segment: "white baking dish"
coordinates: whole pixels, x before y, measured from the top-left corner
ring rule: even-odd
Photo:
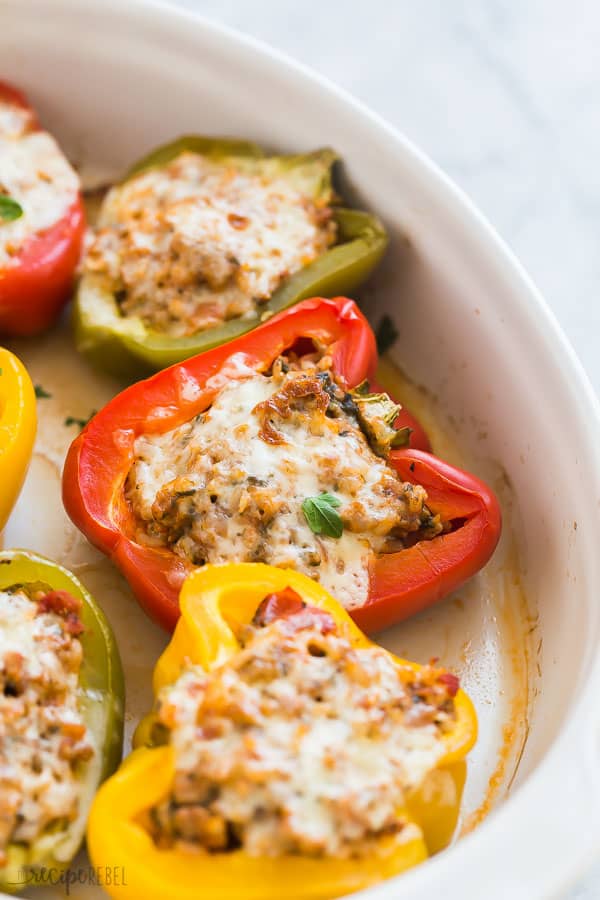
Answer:
[[[419,658],[435,654],[458,668],[479,709],[482,736],[471,765],[465,805],[472,822],[494,807],[483,823],[452,848],[416,870],[365,893],[369,898],[425,900],[442,894],[447,900],[533,900],[560,895],[600,852],[600,567],[596,531],[600,502],[600,435],[598,405],[572,352],[539,295],[497,236],[450,182],[396,132],[323,80],[251,41],[186,14],[132,0],[3,0],[0,15],[1,75],[28,90],[45,119],[89,177],[118,173],[142,152],[185,131],[246,136],[277,148],[302,150],[329,143],[343,155],[347,190],[383,217],[394,237],[386,265],[368,291],[368,307],[375,323],[386,310],[401,328],[392,356],[428,394],[407,386],[406,395],[433,426],[437,450],[474,468],[500,489],[506,517],[505,535],[497,559],[454,600],[385,636],[385,642]],[[58,483],[64,451],[72,434],[62,424],[66,414],[86,415],[118,389],[117,383],[95,375],[75,355],[64,327],[43,339],[14,345],[54,398],[40,402],[41,430],[28,484],[6,534],[5,543],[25,545],[66,562],[93,588],[116,626],[127,668],[131,722],[149,703],[149,670],[165,639],[133,604],[120,577],[70,526],[60,508]]]

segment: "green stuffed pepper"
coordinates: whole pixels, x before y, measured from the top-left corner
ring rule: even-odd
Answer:
[[[49,871],[55,876],[67,868],[84,838],[88,811],[99,784],[118,767],[122,750],[124,702],[123,672],[115,639],[107,620],[85,588],[68,570],[42,557],[24,550],[0,551],[0,809],[0,890],[14,892],[35,883]]]
[[[257,145],[239,140],[188,136],[158,149],[140,161],[105,197],[90,246],[85,256],[74,311],[76,347],[102,369],[129,377],[167,367],[246,333],[272,315],[310,296],[351,294],[378,264],[388,242],[384,228],[374,215],[340,206],[332,184],[332,167],[338,156],[327,148],[301,155],[265,156]]]

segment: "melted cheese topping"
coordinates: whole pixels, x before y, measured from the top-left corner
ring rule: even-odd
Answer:
[[[265,417],[260,405],[291,390],[303,379],[315,382],[314,372],[291,372],[277,376],[256,375],[231,382],[219,392],[210,409],[198,418],[164,434],[141,435],[135,442],[135,461],[128,479],[127,494],[139,523],[137,538],[140,542],[167,546],[196,564],[252,560],[297,569],[320,581],[346,608],[362,605],[369,594],[368,566],[374,554],[388,549],[391,539],[401,540],[407,533],[419,530],[430,516],[425,507],[426,493],[422,487],[402,482],[385,460],[375,455],[355,420],[339,411],[333,418],[317,406],[312,394],[297,400],[286,417],[272,417],[282,442],[270,444],[263,432]],[[339,500],[344,529],[340,539],[313,533],[301,508],[304,499],[332,491]],[[317,380],[316,390],[328,401]]]
[[[7,195],[19,203],[23,210],[23,216],[8,223],[0,217],[0,269],[18,263],[18,254],[28,240],[36,234],[44,231],[62,219],[76,200],[79,189],[79,179],[54,140],[46,131],[31,130],[32,118],[30,112],[17,106],[0,101],[0,194]]]
[[[419,786],[445,753],[443,735],[455,717],[452,693],[444,683],[444,672],[427,667],[419,672],[399,665],[382,647],[355,649],[346,638],[305,623],[296,631],[292,620],[279,620],[263,629],[249,628],[243,637],[244,649],[226,664],[208,673],[192,666],[159,698],[159,718],[175,751],[176,771],[171,797],[151,811],[149,827],[160,847],[176,845],[189,850],[202,845],[216,851],[238,845],[253,856],[293,853],[345,857],[370,853],[377,838],[402,832],[407,826],[402,814],[406,792]]]
[[[80,641],[69,632],[65,619],[56,613],[42,610],[35,601],[20,591],[13,593],[0,591],[0,866],[7,844],[16,842],[31,844],[49,827],[74,820],[78,812],[80,785],[77,779],[77,765],[94,754],[90,738],[78,707],[78,678],[82,652]]]
[[[104,203],[95,240],[85,258],[84,271],[104,275],[110,291],[117,295],[123,315],[140,316],[150,328],[177,336],[192,334],[232,318],[251,315],[260,303],[268,299],[284,279],[320,256],[335,239],[335,228],[326,205],[318,207],[312,199],[301,194],[286,179],[245,172],[235,167],[235,161],[217,162],[186,152],[165,167],[154,169],[110,190]]]

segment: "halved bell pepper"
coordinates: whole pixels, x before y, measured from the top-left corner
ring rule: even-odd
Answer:
[[[81,197],[79,193],[64,214],[52,226],[29,236],[6,268],[0,267],[0,333],[22,336],[34,335],[46,329],[54,322],[70,295],[76,267],[78,263],[85,229],[85,215]],[[37,131],[42,129],[24,94],[10,85],[0,81],[0,106],[9,105],[29,110],[32,115],[32,128]],[[0,240],[2,240],[2,217],[0,217]],[[18,196],[11,199],[19,201]]]
[[[8,845],[8,863],[0,868],[0,889],[11,892],[19,890],[30,882],[29,871],[43,868],[66,869],[82,843],[90,804],[99,784],[118,767],[122,751],[124,704],[124,681],[119,653],[111,627],[92,597],[75,576],[63,567],[39,555],[23,550],[0,551],[0,592],[16,586],[32,586],[36,590],[65,591],[82,601],[81,618],[84,630],[80,637],[83,650],[83,658],[79,677],[81,706],[83,717],[91,733],[96,752],[83,771],[78,818],[61,830],[53,830],[29,847],[19,844]]]
[[[107,290],[102,278],[87,272],[81,280],[74,305],[74,325],[77,348],[99,367],[126,376],[158,370],[220,345],[252,330],[268,317],[306,298],[321,294],[331,296],[354,291],[368,276],[382,257],[387,244],[387,235],[379,219],[365,212],[333,206],[338,232],[337,243],[317,259],[286,279],[270,298],[252,315],[231,319],[216,327],[185,337],[174,337],[148,328],[140,317],[122,315],[115,297]],[[327,198],[332,195],[331,170],[337,156],[332,150],[325,149],[302,155],[266,157],[256,144],[234,139],[193,136],[183,137],[154,151],[136,164],[125,176],[125,182],[150,169],[166,165],[184,152],[196,153],[218,161],[228,161],[244,171],[281,177],[298,186],[309,196]]]
[[[0,347],[0,532],[2,532],[21,490],[29,464],[37,427],[36,402],[34,389],[27,371],[18,358],[5,348]]]
[[[193,564],[167,549],[145,546],[136,542],[134,517],[123,490],[134,456],[134,442],[139,434],[167,431],[189,420],[208,407],[224,384],[252,369],[264,372],[284,350],[306,337],[330,347],[333,369],[352,387],[369,378],[376,362],[373,332],[353,301],[342,298],[331,300],[313,298],[279,315],[245,336],[164,371],[125,390],[96,415],[72,445],[66,459],[63,480],[63,498],[66,510],[74,522],[99,549],[108,554],[122,571],[144,609],[162,626],[172,630],[178,618],[178,592]],[[493,551],[500,535],[501,517],[497,499],[482,481],[424,452],[410,449],[391,452],[389,460],[404,480],[424,485],[429,495],[428,505],[434,515],[440,513],[447,532],[436,538],[375,559],[371,570],[368,602],[351,613],[369,630],[382,629],[441,599],[484,566]]]
[[[91,542],[110,557],[125,575],[143,608],[162,626],[172,631],[178,617],[178,592],[192,564],[169,550],[139,544],[134,538],[134,517],[124,494],[124,485],[134,457],[134,442],[139,434],[167,431],[189,420],[208,407],[224,384],[252,369],[263,372],[284,351],[305,337],[330,347],[333,369],[352,387],[371,377],[376,364],[375,338],[368,323],[353,301],[343,298],[331,300],[316,298],[303,302],[282,313],[246,335],[226,345],[215,348],[126,389],[99,412],[71,445],[66,459],[63,478],[63,502],[70,517]],[[485,542],[465,549],[468,553],[460,569],[452,566],[442,551],[438,563],[439,581],[427,573],[420,592],[415,592],[409,571],[398,560],[394,614],[395,621],[414,611],[416,595],[422,606],[441,598],[441,584],[445,591],[450,590],[452,571],[465,577],[477,571],[494,547],[489,535],[497,536],[497,528],[485,531]],[[413,591],[406,612],[403,599],[407,586]],[[391,609],[386,592],[385,598],[385,623]],[[402,425],[408,425],[413,419],[403,410]],[[469,481],[471,496],[476,490],[476,480]],[[469,477],[454,469],[456,480]],[[428,456],[430,469],[440,461]],[[379,598],[371,591],[373,610]],[[484,504],[494,502],[488,491]],[[371,609],[370,623],[375,624]]]
[[[418,789],[408,796],[405,810],[399,811],[415,826],[406,837],[382,837],[375,854],[359,859],[314,858],[288,855],[264,858],[252,857],[241,851],[187,853],[178,849],[159,849],[139,820],[144,812],[170,794],[174,775],[174,758],[171,746],[141,746],[152,732],[152,717],[143,722],[135,736],[138,747],[111,779],[100,789],[91,809],[88,830],[88,848],[94,866],[123,866],[128,884],[107,888],[112,897],[151,900],[194,900],[201,893],[212,900],[230,900],[242,897],[248,900],[326,900],[361,889],[398,874],[446,846],[455,828],[466,771],[465,757],[476,740],[477,724],[474,709],[468,697],[460,689],[455,697],[456,721],[443,738],[447,752]],[[208,566],[190,575],[181,592],[181,617],[171,641],[158,662],[154,674],[154,692],[176,681],[185,664],[194,663],[208,670],[224,664],[240,650],[235,631],[250,621],[264,597],[291,588],[309,605],[329,612],[343,635],[357,648],[371,645],[343,609],[321,586],[302,574],[255,563],[220,566]],[[396,660],[417,670],[418,665]]]

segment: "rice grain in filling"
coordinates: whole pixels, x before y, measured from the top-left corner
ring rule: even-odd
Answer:
[[[371,852],[380,837],[411,832],[402,812],[407,792],[418,787],[445,754],[444,734],[455,720],[454,697],[457,685],[453,676],[430,666],[419,671],[398,664],[382,647],[354,648],[342,634],[319,619],[306,622],[310,607],[303,611],[301,623],[294,624],[295,617],[275,621],[264,628],[246,627],[241,637],[242,650],[224,665],[209,672],[192,665],[159,698],[158,719],[175,751],[175,776],[171,794],[149,812],[144,821],[160,847],[176,846],[189,851],[204,848],[215,851],[241,848],[252,856],[292,854],[341,857],[360,856]]]
[[[74,820],[78,813],[80,767],[94,755],[92,740],[78,707],[79,691],[78,680],[83,650],[78,636],[82,630],[79,614],[79,601],[62,592],[38,592],[30,596],[18,588],[15,592],[0,591],[0,808],[0,865],[5,864],[7,844],[32,844],[46,831]]]
[[[321,582],[347,609],[363,604],[369,593],[369,564],[376,554],[400,548],[407,536],[432,537],[442,530],[441,522],[427,510],[425,488],[402,481],[387,461],[372,450],[366,436],[343,398],[348,396],[327,369],[327,356],[320,363],[310,360],[291,366],[283,359],[276,362],[270,374],[258,373],[230,381],[220,392],[209,409],[195,419],[165,433],[138,436],[134,446],[135,458],[125,487],[137,524],[135,536],[140,543],[168,547],[194,564],[257,561],[296,569]],[[344,529],[340,539],[313,533],[301,508],[304,500],[326,492],[335,494]]]
[[[336,231],[329,206],[331,196],[318,203],[295,188],[292,183],[276,175],[244,170],[234,159],[217,162],[192,153],[183,153],[168,165],[143,173],[112,189],[105,200],[96,233],[84,261],[84,272],[104,278],[107,289],[117,297],[123,316],[140,316],[148,327],[175,337],[194,334],[233,318],[249,316],[273,294],[282,281],[320,256],[335,241]]]

